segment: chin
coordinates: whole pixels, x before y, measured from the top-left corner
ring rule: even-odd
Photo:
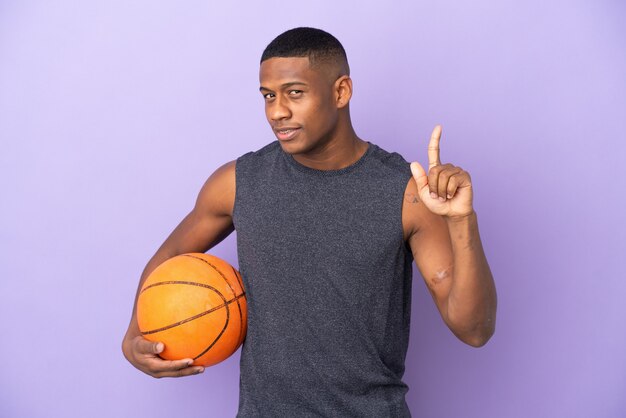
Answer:
[[[281,147],[285,153],[293,155],[298,154],[309,152],[311,147],[301,143],[297,141],[282,141],[278,140]]]

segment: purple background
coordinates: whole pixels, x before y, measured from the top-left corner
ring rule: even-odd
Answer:
[[[156,380],[144,375],[125,362],[120,349],[139,275],[148,259],[194,203],[197,192],[208,175],[221,164],[274,139],[266,123],[258,87],[258,60],[265,45],[283,30],[302,25],[321,27],[338,36],[348,51],[355,87],[351,110],[358,135],[425,164],[428,137],[435,123],[443,123],[442,160],[462,166],[472,174],[481,235],[499,292],[498,330],[488,345],[478,350],[462,344],[446,329],[419,275],[415,274],[411,337],[405,379],[410,387],[407,399],[414,416],[433,418],[623,417],[626,413],[625,250],[626,52],[625,7],[621,1],[405,1],[295,2],[14,1],[0,0],[0,213],[0,326],[0,417],[234,417],[238,406],[239,353],[195,378]],[[236,264],[234,235],[210,252]]]

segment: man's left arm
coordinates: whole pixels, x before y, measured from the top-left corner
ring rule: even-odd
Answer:
[[[479,236],[477,217],[472,205],[473,194],[469,173],[451,164],[441,164],[439,156],[439,142],[442,128],[438,126],[434,129],[429,145],[429,170],[428,175],[418,163],[411,163],[413,177],[407,187],[403,216],[409,225],[407,238],[417,265],[445,322],[454,334],[467,344],[478,347],[484,345],[494,333],[495,327],[497,300],[494,281]]]

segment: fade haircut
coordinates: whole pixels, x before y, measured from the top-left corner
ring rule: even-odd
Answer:
[[[280,57],[286,58],[291,57],[308,57],[311,66],[317,66],[321,64],[330,64],[338,68],[340,75],[349,75],[349,69],[346,52],[340,42],[331,34],[319,29],[307,27],[298,27],[287,31],[281,34],[268,44],[263,53],[261,59],[261,63],[271,58]]]

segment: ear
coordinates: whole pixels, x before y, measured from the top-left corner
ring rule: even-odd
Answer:
[[[335,97],[336,104],[339,109],[343,108],[347,106],[351,98],[353,89],[352,82],[351,78],[347,75],[343,75],[336,80],[334,85]]]

